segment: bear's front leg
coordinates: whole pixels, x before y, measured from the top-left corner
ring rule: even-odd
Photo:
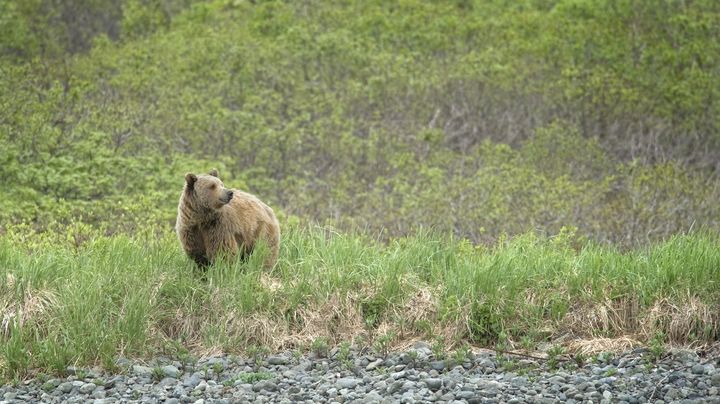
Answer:
[[[209,265],[210,261],[206,251],[204,240],[198,227],[191,227],[179,229],[178,234],[182,244],[183,248],[188,256],[190,258],[202,269]]]
[[[218,256],[219,255],[225,255],[229,257],[235,256],[238,252],[238,244],[232,235],[225,234],[225,232],[216,232],[208,232],[206,242],[206,253],[209,260],[214,263]]]
[[[210,261],[205,255],[205,254],[198,252],[187,252],[187,253],[190,258],[194,260],[194,261],[200,269],[204,269],[208,266],[209,266],[211,262]]]

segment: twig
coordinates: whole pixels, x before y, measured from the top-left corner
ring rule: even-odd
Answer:
[[[649,398],[648,397],[648,401],[653,399],[654,398],[656,393],[659,386],[664,383],[669,376],[669,374],[668,374],[659,381],[655,386]]]
[[[493,348],[486,348],[489,350],[495,351],[495,352],[504,354],[511,355],[519,356],[544,361],[548,361],[552,358],[546,357],[541,357],[517,352],[507,351],[501,349]],[[564,361],[568,362],[572,360],[569,358],[555,357],[556,360]]]

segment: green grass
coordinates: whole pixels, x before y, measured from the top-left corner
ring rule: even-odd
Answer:
[[[99,364],[110,367],[118,356],[149,357],[162,353],[182,352],[196,356],[214,352],[242,352],[246,346],[260,346],[275,349],[310,345],[323,337],[332,345],[364,337],[387,345],[409,338],[440,339],[447,348],[468,343],[492,346],[501,338],[528,343],[552,340],[561,335],[576,339],[628,336],[647,342],[660,333],[671,343],[702,343],[720,339],[720,236],[708,233],[683,234],[644,249],[621,252],[610,247],[588,244],[579,247],[571,233],[549,238],[528,234],[489,247],[475,246],[461,240],[423,233],[384,244],[360,234],[339,234],[322,228],[289,228],[283,236],[280,262],[271,272],[262,269],[262,254],[256,254],[247,262],[220,262],[202,276],[182,253],[173,234],[158,237],[96,236],[80,246],[37,237],[22,237],[10,231],[0,239],[0,368],[4,378],[20,378],[34,370],[61,373],[67,365]]]

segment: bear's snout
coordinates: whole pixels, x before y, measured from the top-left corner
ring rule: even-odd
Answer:
[[[233,196],[233,191],[228,191],[227,194],[227,203],[229,203]]]

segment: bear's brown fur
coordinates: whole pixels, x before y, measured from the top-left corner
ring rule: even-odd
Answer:
[[[272,209],[253,195],[234,189],[226,189],[219,178],[217,170],[213,169],[208,175],[186,174],[184,187],[180,199],[176,224],[176,231],[183,248],[189,256],[201,267],[211,264],[220,252],[233,255],[239,253],[243,257],[249,255],[260,240],[264,240],[270,250],[264,265],[269,268],[274,266],[278,257],[280,230],[278,221]]]

